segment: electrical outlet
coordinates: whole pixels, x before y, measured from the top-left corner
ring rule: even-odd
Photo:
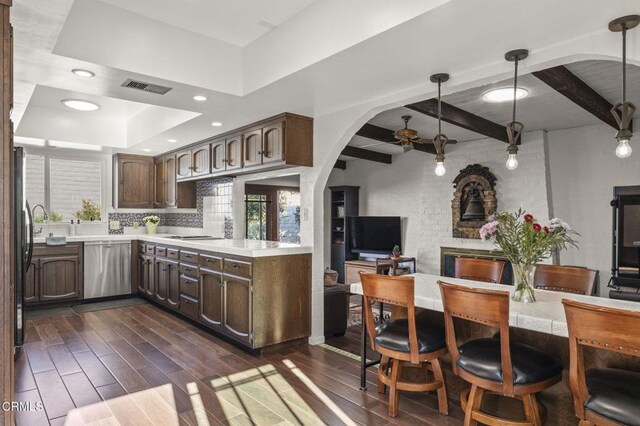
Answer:
[[[309,217],[309,209],[307,208],[303,208],[303,221],[308,221]]]
[[[109,222],[109,226],[110,230],[119,230],[120,228],[120,221],[116,220],[113,220]]]

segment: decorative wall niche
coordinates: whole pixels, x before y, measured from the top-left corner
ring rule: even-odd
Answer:
[[[454,238],[465,238],[480,239],[479,230],[497,210],[496,192],[494,188],[497,178],[490,172],[489,168],[478,164],[472,164],[463,169],[454,180],[454,196],[452,202],[452,218],[453,224],[452,233]]]

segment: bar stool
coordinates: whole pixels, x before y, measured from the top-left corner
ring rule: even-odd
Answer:
[[[378,371],[378,392],[385,393],[387,385],[390,389],[389,402],[389,416],[397,417],[399,391],[423,392],[437,390],[439,413],[448,414],[448,403],[445,382],[439,358],[447,353],[444,329],[430,322],[425,313],[416,315],[414,301],[414,278],[409,276],[392,276],[360,273],[364,299],[365,319],[371,345],[373,350],[381,354],[381,359]],[[406,319],[391,320],[380,325],[376,328],[374,323],[372,306],[373,302],[382,302],[406,308],[408,315]],[[417,383],[401,380],[403,366],[407,363],[423,367],[425,380]],[[434,380],[429,380],[428,370],[433,373]]]
[[[461,396],[461,403],[465,416],[465,425],[475,425],[479,422],[490,425],[512,426],[519,425],[541,425],[540,412],[535,394],[553,385],[561,380],[562,367],[559,361],[537,349],[520,343],[510,343],[509,334],[509,292],[480,289],[451,284],[439,281],[443,301],[447,344],[452,360],[452,369],[454,373],[472,385],[470,391],[464,391]],[[512,421],[481,412],[483,394],[487,391],[521,399],[523,403],[526,421]],[[454,317],[494,327],[499,329],[499,338],[482,338],[469,341],[458,347],[454,322]]]
[[[455,278],[495,283],[501,283],[506,262],[497,260],[481,259],[462,257],[455,257]]]
[[[633,356],[640,357],[640,313],[632,311],[603,307],[565,299],[563,301],[569,332],[570,364],[570,384],[573,396],[575,413],[580,420],[580,426],[595,425],[640,425],[640,373],[613,368],[597,368],[585,370],[583,354],[583,347],[587,346]]]
[[[534,286],[539,289],[587,295],[592,295],[595,284],[597,271],[581,267],[538,264],[535,271],[534,278]]]

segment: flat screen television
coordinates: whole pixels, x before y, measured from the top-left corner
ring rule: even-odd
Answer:
[[[384,254],[390,254],[395,245],[401,246],[401,218],[393,216],[355,216],[353,217],[348,217],[348,234],[352,252],[359,253]]]

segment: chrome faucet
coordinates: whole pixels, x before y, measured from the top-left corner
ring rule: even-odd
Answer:
[[[45,224],[48,220],[48,214],[45,207],[41,204],[36,204],[32,209],[32,217],[35,218],[35,212],[38,207],[39,207],[42,209],[43,213],[43,218],[45,222]]]

